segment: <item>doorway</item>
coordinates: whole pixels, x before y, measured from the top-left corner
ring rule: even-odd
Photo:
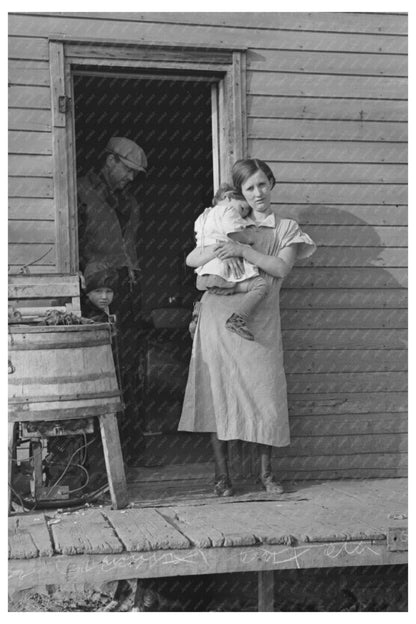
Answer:
[[[132,190],[140,204],[141,222],[137,251],[141,269],[140,324],[133,338],[140,348],[129,382],[134,391],[120,425],[123,451],[127,465],[144,467],[205,462],[212,460],[206,434],[177,433],[191,350],[191,341],[187,329],[187,322],[169,326],[155,326],[154,311],[175,308],[190,312],[197,295],[193,271],[185,266],[185,258],[194,245],[193,225],[196,218],[211,201],[213,195],[215,163],[212,146],[216,142],[212,100],[215,95],[215,81],[193,77],[124,72],[84,66],[73,71],[74,116],[77,177],[81,177],[100,163],[108,139],[113,136],[128,137],[140,145],[147,155],[149,165],[146,179],[139,178]]]

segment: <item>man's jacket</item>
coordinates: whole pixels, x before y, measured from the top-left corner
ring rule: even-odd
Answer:
[[[90,261],[106,262],[110,267],[117,269],[124,267],[133,269],[138,268],[136,247],[140,217],[139,205],[133,196],[126,192],[112,192],[103,177],[92,170],[84,177],[78,180],[78,223],[80,267],[82,271]]]

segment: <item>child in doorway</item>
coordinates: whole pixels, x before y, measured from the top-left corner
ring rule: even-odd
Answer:
[[[217,294],[227,294],[242,293],[246,294],[231,316],[227,320],[225,325],[228,330],[237,334],[246,340],[254,340],[254,336],[247,326],[247,322],[256,307],[266,295],[268,290],[266,282],[259,274],[258,268],[244,259],[244,271],[241,276],[237,278],[230,274],[226,263],[217,258],[215,258],[196,269],[197,277],[196,285],[199,290],[212,290]],[[196,247],[202,247],[229,240],[229,237],[240,242],[249,242],[249,238],[244,231],[248,227],[256,225],[249,219],[251,209],[245,199],[230,184],[222,184],[213,198],[213,206],[206,209],[195,221]]]
[[[118,276],[115,270],[108,267],[105,263],[99,262],[91,262],[86,267],[84,272],[85,286],[85,296],[82,308],[82,314],[85,318],[89,318],[97,322],[108,322],[110,315],[109,307],[113,300],[115,291],[117,287]]]

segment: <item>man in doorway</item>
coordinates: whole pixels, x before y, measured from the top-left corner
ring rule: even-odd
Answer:
[[[131,184],[138,174],[147,172],[147,158],[142,148],[128,138],[120,137],[113,137],[108,142],[99,172],[92,170],[84,177],[78,180],[78,220],[80,267],[82,272],[89,262],[105,262],[116,270],[125,270],[129,281],[134,284],[138,267],[136,246],[140,215],[139,205],[130,191]]]
[[[147,169],[147,159],[144,150],[132,140],[124,137],[112,137],[108,142],[97,170],[92,170],[78,180],[78,231],[80,266],[82,273],[90,262],[104,263],[111,269],[116,269],[118,276],[117,288],[111,312],[116,314],[118,333],[122,383],[125,406],[125,417],[121,423],[121,435],[126,455],[133,455],[131,442],[135,436],[134,426],[137,425],[139,340],[139,332],[141,313],[141,290],[137,252],[140,222],[140,210],[139,205],[131,190],[133,180],[138,176],[145,176]],[[137,430],[137,440],[141,436]]]

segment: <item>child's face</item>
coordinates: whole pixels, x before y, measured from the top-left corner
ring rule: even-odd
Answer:
[[[230,198],[230,203],[238,212],[241,216],[242,218],[246,218],[250,213],[251,209],[249,205],[246,201],[242,199],[238,199]]]
[[[87,293],[87,297],[92,304],[99,309],[104,310],[109,307],[113,300],[114,294],[113,290],[106,287],[101,287],[93,290]]]

